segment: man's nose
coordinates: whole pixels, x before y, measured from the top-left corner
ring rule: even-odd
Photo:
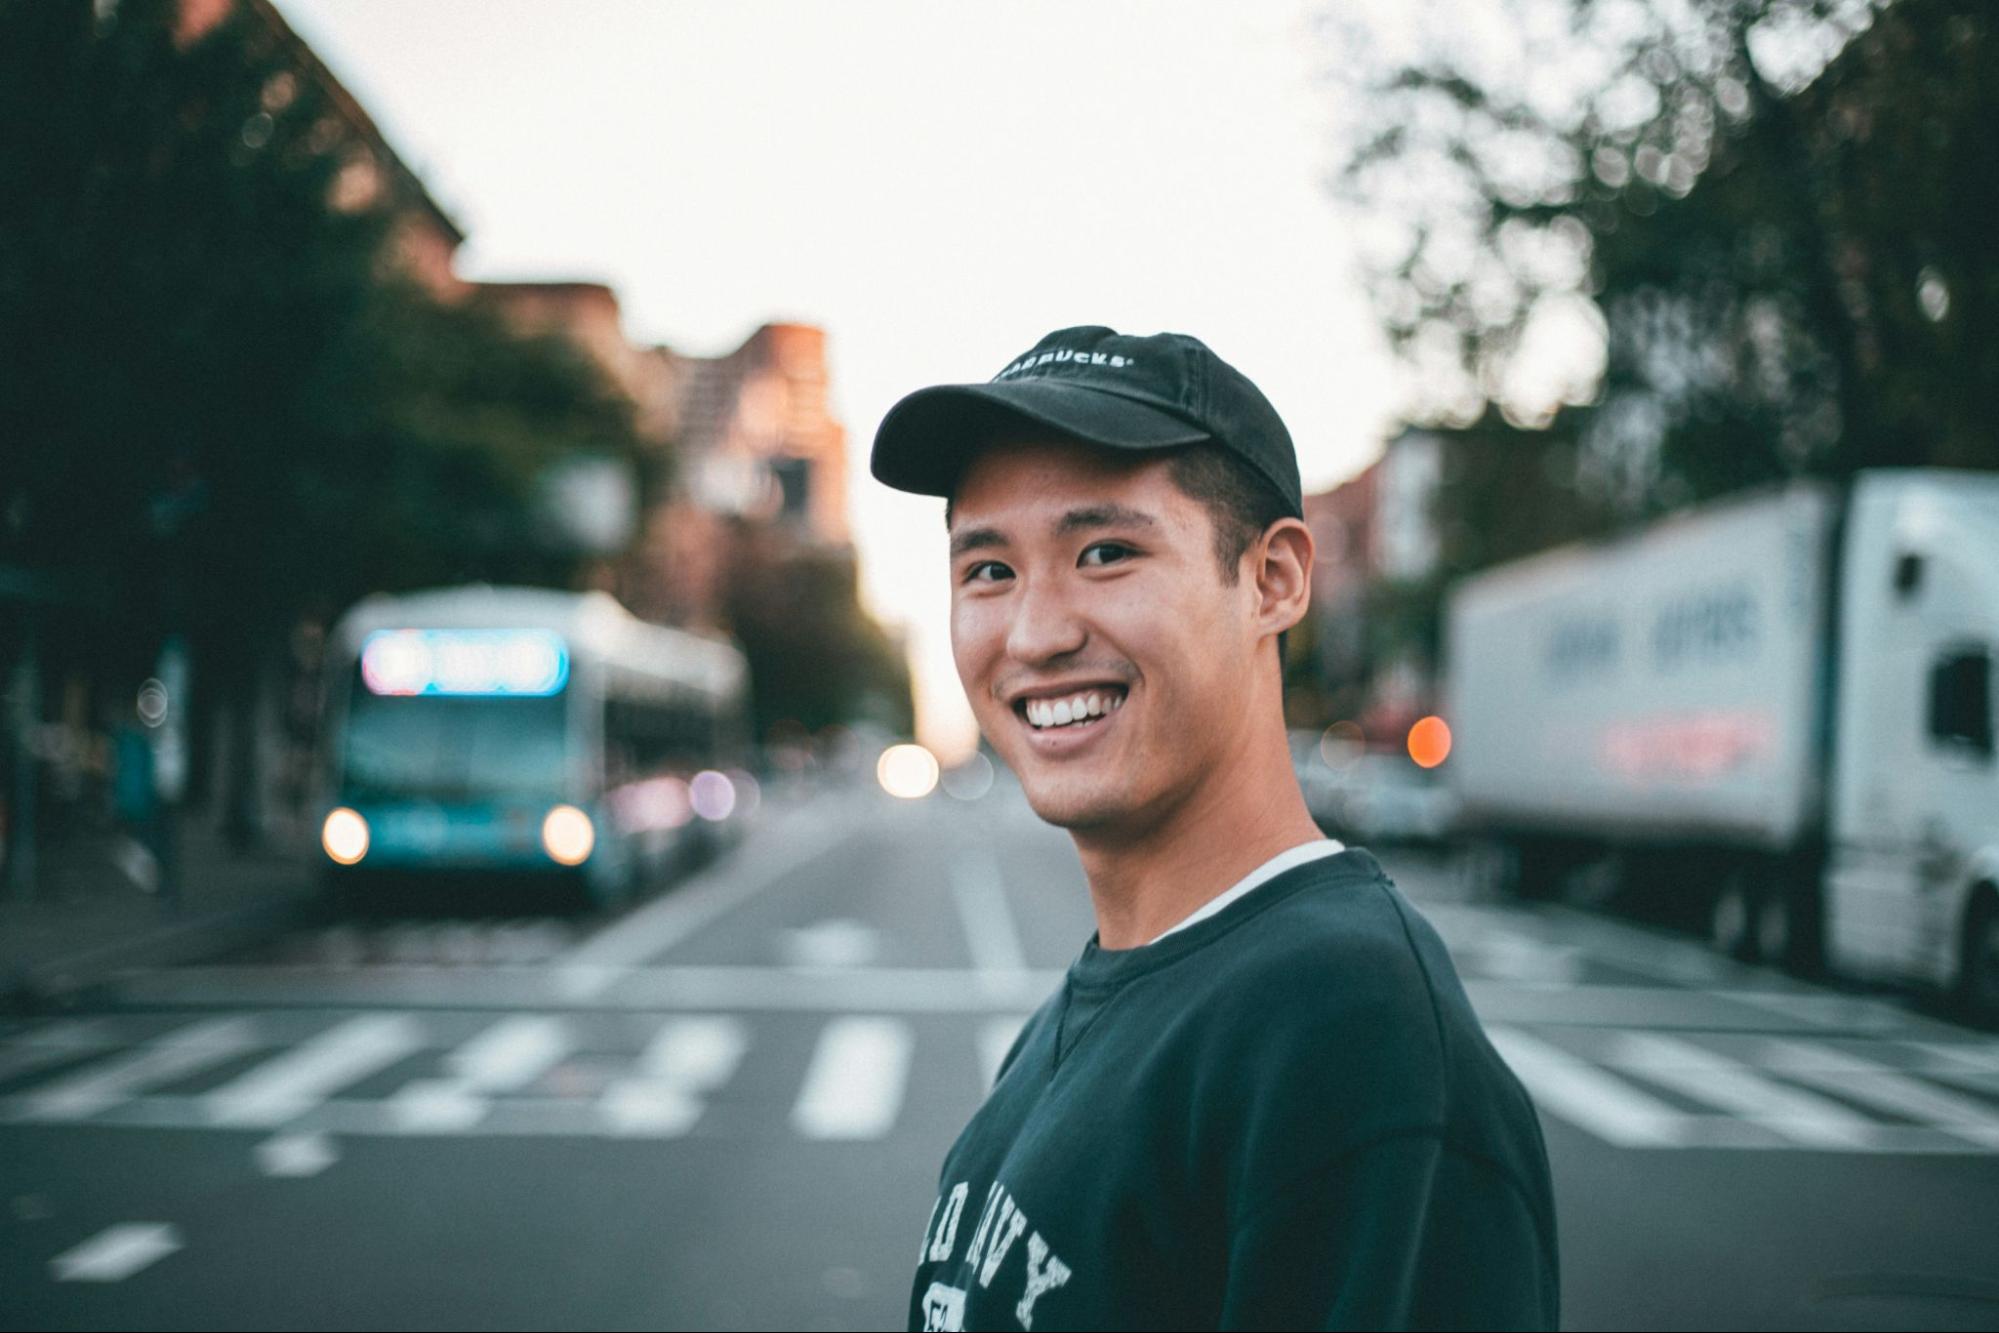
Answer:
[[[1041,663],[1080,649],[1087,639],[1087,627],[1061,589],[1044,585],[1038,589],[1030,584],[1017,595],[1014,601],[1015,613],[1009,629],[1006,647],[1010,656],[1020,662]]]

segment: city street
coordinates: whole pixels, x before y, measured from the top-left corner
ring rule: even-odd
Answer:
[[[1055,986],[1092,927],[1074,850],[1003,781],[981,800],[896,801],[868,787],[771,801],[745,844],[691,879],[609,920],[386,918],[318,926],[216,964],[133,973],[74,1012],[0,1027],[0,1321],[11,1328],[900,1327],[940,1161],[1024,1016]],[[1446,938],[1491,1037],[1537,1098],[1552,1157],[1561,1229],[1565,1324],[1572,1327],[1990,1327],[1999,1316],[1999,1040],[1928,1016],[1906,998],[1816,988],[1714,956],[1701,943],[1562,906],[1464,903],[1439,856],[1383,847],[1379,859]]]

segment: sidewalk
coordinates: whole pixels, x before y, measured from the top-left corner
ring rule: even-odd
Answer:
[[[125,970],[186,963],[230,951],[309,916],[317,907],[311,845],[294,830],[274,826],[267,847],[240,855],[232,850],[208,817],[189,816],[180,829],[180,902],[171,906],[148,888],[153,867],[134,843],[108,831],[46,844],[40,849],[36,894],[26,900],[0,895],[0,1012],[20,1013],[60,1006],[66,999]]]

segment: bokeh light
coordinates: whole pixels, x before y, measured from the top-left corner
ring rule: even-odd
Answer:
[[[877,777],[880,784],[889,794],[906,799],[917,799],[927,796],[936,788],[939,778],[939,765],[934,755],[922,745],[907,743],[891,746],[882,752],[877,764]]]
[[[352,865],[362,860],[368,849],[370,838],[367,822],[359,813],[347,807],[341,807],[330,812],[324,822],[322,830],[322,846],[329,858],[341,865]]]
[[[1434,768],[1443,762],[1451,749],[1451,733],[1446,723],[1439,717],[1432,715],[1418,720],[1410,729],[1407,744],[1408,751],[1414,762],[1425,769]]]
[[[138,692],[136,706],[141,721],[148,727],[157,727],[163,724],[169,708],[169,696],[165,686],[158,678],[148,678],[141,686]]]
[[[595,836],[594,826],[586,813],[573,805],[554,806],[545,817],[542,828],[542,843],[551,858],[563,865],[578,865],[588,858],[594,846]]]
[[[983,753],[975,751],[967,760],[943,774],[941,782],[946,794],[960,801],[975,801],[981,799],[991,790],[994,780],[993,766]]]
[[[727,819],[735,808],[737,798],[735,789],[726,775],[714,770],[702,770],[689,781],[690,804],[697,815],[712,822],[717,822]]]
[[[1347,769],[1360,759],[1365,750],[1365,736],[1361,726],[1347,719],[1331,724],[1322,734],[1319,744],[1320,757],[1327,767],[1337,772]]]

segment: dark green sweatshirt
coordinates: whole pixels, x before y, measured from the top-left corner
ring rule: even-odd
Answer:
[[[1010,1049],[994,1088],[947,1155],[912,1286],[910,1329],[1557,1328],[1558,1256],[1549,1171],[1539,1121],[1528,1095],[1485,1037],[1440,938],[1364,849],[1352,848],[1282,872],[1210,917],[1142,947],[1109,952],[1092,940]]]

